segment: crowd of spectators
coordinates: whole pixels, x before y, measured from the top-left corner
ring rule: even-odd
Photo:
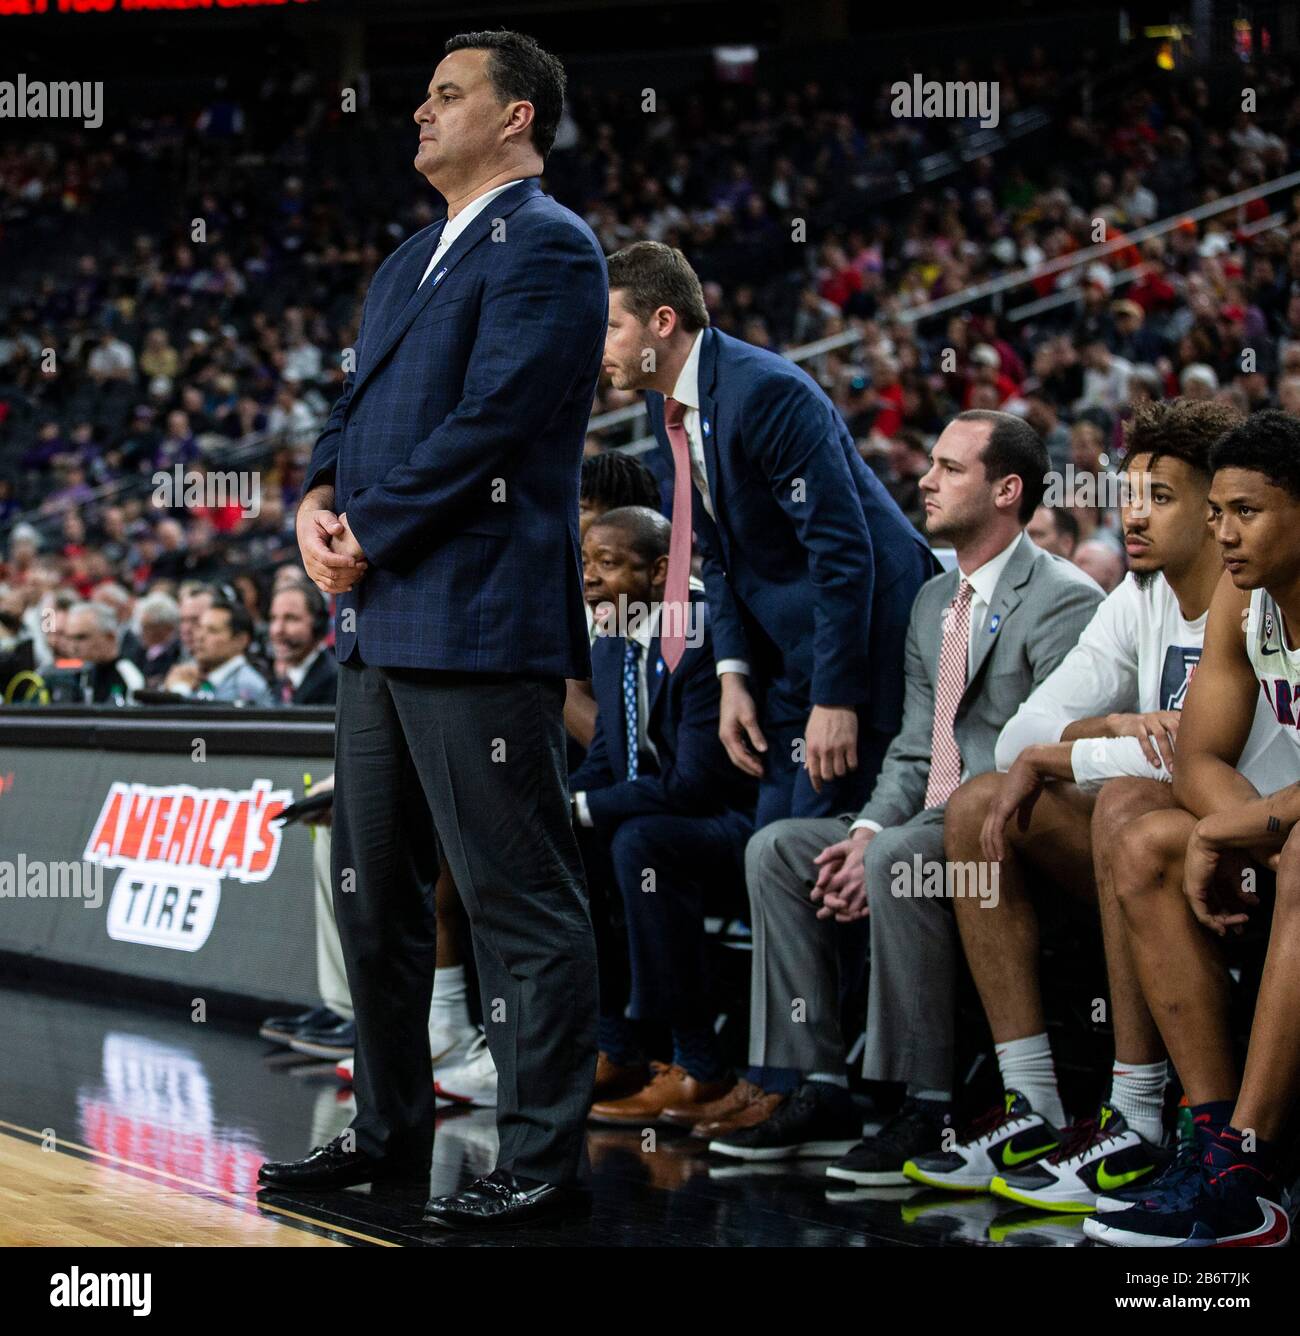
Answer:
[[[1300,219],[1296,196],[1277,196],[1126,244],[1135,229],[1281,176],[1296,165],[1291,133],[1300,111],[1294,71],[1278,60],[1223,77],[1157,77],[1144,67],[1103,103],[1079,102],[1077,76],[1039,51],[1016,69],[953,67],[950,76],[996,75],[1003,121],[1018,107],[1042,106],[1055,122],[1043,135],[972,160],[953,178],[872,208],[927,157],[975,127],[892,117],[887,78],[854,92],[814,82],[787,88],[728,86],[664,97],[652,115],[634,98],[575,86],[545,184],[588,220],[607,252],[640,237],[680,246],[700,274],[714,325],[758,345],[789,349],[820,340],[843,341],[802,361],[840,408],[866,458],[919,528],[918,482],[943,423],[967,407],[1021,412],[1046,438],[1054,470],[1103,471],[1118,463],[1123,421],[1140,401],[1178,396],[1229,399],[1242,408],[1300,408]],[[275,567],[295,560],[292,520],[313,435],[341,386],[367,283],[386,253],[438,213],[399,151],[403,120],[374,105],[350,117],[334,109],[333,92],[302,75],[243,99],[217,88],[194,116],[140,119],[125,133],[67,132],[0,148],[0,225],[33,262],[7,279],[0,317],[0,577],[6,601],[90,596],[108,582],[135,598],[243,573],[267,586]],[[149,480],[180,465],[189,475],[234,468],[257,472],[260,496],[254,514],[228,504],[159,506]],[[1107,588],[1123,577],[1113,510],[1065,495],[1066,543]],[[1012,287],[1000,307],[974,300],[927,317],[926,308],[988,280],[1091,248],[1101,222],[1110,254]],[[78,232],[74,224],[107,217],[129,200],[135,226]],[[625,407],[634,397],[601,384],[594,414]],[[1061,302],[1030,318],[1012,319],[1015,304],[1059,294]],[[588,452],[626,445],[618,430],[591,435]],[[364,160],[374,189],[345,189],[349,171]],[[298,114],[274,125],[275,96],[292,96]],[[1256,90],[1258,114],[1239,112],[1241,86]]]

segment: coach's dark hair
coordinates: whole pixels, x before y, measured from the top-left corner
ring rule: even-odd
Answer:
[[[1027,524],[1042,501],[1046,488],[1046,476],[1050,463],[1045,445],[1038,433],[1022,418],[1010,413],[987,409],[971,409],[958,414],[955,421],[991,423],[991,432],[980,458],[989,481],[994,481],[1014,474],[1022,480],[1022,494],[1018,515],[1021,524]]]
[[[656,241],[639,241],[608,257],[609,288],[622,290],[624,305],[644,325],[659,306],[669,306],[676,312],[682,327],[687,333],[694,333],[711,324],[700,282],[692,267],[680,250]]]
[[[529,101],[534,113],[531,129],[532,142],[544,162],[552,149],[562,114],[566,79],[563,64],[527,35],[502,29],[461,33],[447,40],[444,49],[445,55],[464,49],[485,50],[490,53],[485,69],[497,100],[503,104],[517,100]]]
[[[1210,460],[1212,448],[1219,439],[1242,421],[1242,413],[1234,406],[1223,401],[1179,398],[1169,402],[1155,401],[1139,405],[1125,427],[1127,457],[1150,454],[1150,468],[1163,456],[1175,458],[1208,477],[1211,472]]]
[[[1230,468],[1259,472],[1272,484],[1289,492],[1294,497],[1300,500],[1300,417],[1277,410],[1264,410],[1247,417],[1220,438],[1211,451],[1210,464],[1212,472]]]
[[[617,450],[605,450],[598,454],[586,457],[582,461],[580,479],[580,498],[596,504],[607,510],[628,506],[645,506],[655,510],[661,502],[654,475],[636,458]]]
[[[214,611],[224,611],[230,615],[230,629],[233,634],[246,636],[251,640],[254,633],[254,626],[251,616],[242,602],[235,602],[228,599],[216,598],[213,602],[209,610]]]
[[[592,523],[591,530],[599,528],[615,528],[624,534],[634,552],[649,564],[669,553],[671,530],[671,524],[660,511],[645,506],[625,506],[605,512]]]

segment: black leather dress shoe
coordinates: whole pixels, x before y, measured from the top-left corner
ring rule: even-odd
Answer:
[[[303,1031],[325,1028],[339,1024],[343,1019],[327,1007],[319,1006],[310,1010],[292,1015],[273,1016],[264,1021],[259,1028],[259,1036],[271,1042],[287,1045]]]
[[[317,1147],[301,1160],[282,1162],[264,1162],[257,1171],[260,1186],[288,1189],[319,1190],[340,1189],[363,1183],[382,1183],[428,1187],[431,1169],[427,1160],[422,1164],[410,1161],[398,1162],[386,1157],[376,1157],[343,1148],[341,1137],[323,1146]]]
[[[300,1030],[289,1042],[289,1046],[293,1051],[318,1058],[337,1060],[352,1056],[356,1045],[356,1028],[354,1022],[335,1017],[335,1023]]]
[[[435,1198],[427,1202],[422,1219],[425,1224],[461,1228],[495,1227],[535,1222],[587,1218],[591,1212],[591,1193],[584,1189],[565,1187],[518,1177],[502,1169],[497,1169],[452,1195]]]

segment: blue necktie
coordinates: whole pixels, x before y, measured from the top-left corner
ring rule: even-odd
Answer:
[[[635,640],[629,639],[626,644],[623,668],[623,695],[626,731],[627,779],[634,780],[638,777],[639,747],[638,715],[639,711],[639,682],[638,667],[641,647]]]

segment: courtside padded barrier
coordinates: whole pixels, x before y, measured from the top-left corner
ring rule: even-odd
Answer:
[[[298,824],[284,827],[272,818],[304,793],[304,775],[322,779],[333,771],[333,709],[280,711],[208,707],[125,710],[108,707],[57,707],[0,710],[0,953],[59,968],[77,967],[140,985],[150,981],[191,990],[194,998],[212,994],[314,1005],[317,1001],[311,829]]]

